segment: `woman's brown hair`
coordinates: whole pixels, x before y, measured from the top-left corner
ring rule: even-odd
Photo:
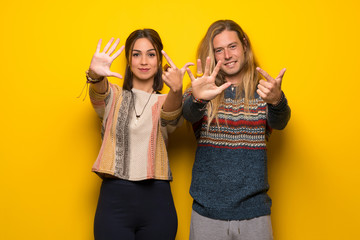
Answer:
[[[127,39],[125,45],[125,53],[126,57],[127,65],[125,72],[124,82],[123,85],[123,89],[127,90],[131,90],[133,86],[133,74],[130,68],[133,47],[136,41],[141,38],[146,38],[151,42],[155,49],[159,65],[158,70],[154,77],[153,89],[156,91],[160,91],[163,87],[162,72],[162,53],[163,45],[161,39],[159,35],[155,30],[151,29],[140,29],[132,32]]]

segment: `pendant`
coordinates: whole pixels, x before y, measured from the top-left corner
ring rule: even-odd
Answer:
[[[139,125],[138,124],[138,123],[140,116],[136,115],[135,122],[135,126]]]

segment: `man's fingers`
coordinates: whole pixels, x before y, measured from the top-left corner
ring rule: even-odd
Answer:
[[[215,67],[214,71],[212,72],[211,76],[215,78],[219,71],[221,66],[222,62],[223,61],[219,60]]]
[[[280,72],[278,76],[277,75],[277,79],[281,79],[281,81],[286,71],[286,68],[283,68]]]
[[[258,88],[261,92],[265,94],[265,93],[269,93],[270,90],[264,86],[260,84],[259,83]]]
[[[204,74],[205,76],[209,76],[210,74],[210,65],[211,61],[210,57],[207,57],[206,60],[205,70]]]
[[[274,84],[266,81],[264,80],[260,80],[259,83],[258,87],[260,85],[268,89],[271,89],[272,88]]]
[[[176,68],[176,66],[172,61],[169,56],[168,56],[164,50],[161,51],[167,61],[172,68]]]
[[[201,59],[197,59],[197,75],[200,76],[203,74],[202,66],[201,63]]]
[[[268,73],[259,67],[257,67],[256,70],[267,80],[271,82],[275,81],[274,80]]]
[[[103,51],[105,54],[107,52],[112,43],[114,39],[115,38],[111,38],[107,44],[106,45]]]
[[[261,98],[264,99],[266,98],[266,95],[259,89],[256,90],[256,91]]]
[[[190,78],[191,82],[195,81],[195,77],[194,76],[189,68],[186,68],[186,70]]]
[[[231,86],[231,82],[227,82],[225,83],[218,87],[218,88],[220,91],[220,93],[230,86]]]

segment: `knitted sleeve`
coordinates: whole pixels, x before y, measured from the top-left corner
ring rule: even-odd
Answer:
[[[165,112],[162,108],[160,114],[161,121],[161,125],[162,127],[166,127],[168,132],[170,133],[174,131],[177,127],[181,126],[181,125],[183,121],[182,114],[182,107],[180,107],[180,108],[174,111],[170,112]]]
[[[185,119],[192,123],[194,123],[200,121],[203,117],[206,111],[206,104],[208,103],[195,102],[192,93],[192,89],[190,88],[185,91],[185,92],[183,96],[183,115]]]
[[[106,92],[102,94],[96,92],[92,86],[92,84],[90,84],[89,93],[90,100],[95,111],[101,120],[103,120],[105,112],[107,101],[106,101],[111,92],[111,87],[109,86],[110,84],[108,83],[108,87]]]
[[[268,123],[271,128],[281,130],[285,128],[290,118],[291,114],[291,110],[289,106],[286,98],[284,94],[285,93],[282,93],[282,97],[280,101],[277,105],[274,105],[268,104],[268,115],[267,117]]]

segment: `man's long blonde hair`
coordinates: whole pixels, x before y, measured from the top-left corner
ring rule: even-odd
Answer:
[[[213,23],[209,28],[206,34],[198,46],[197,56],[201,61],[203,70],[205,68],[206,60],[208,56],[211,58],[210,72],[212,72],[216,66],[216,62],[214,53],[213,42],[214,37],[226,30],[236,32],[244,49],[244,60],[245,62],[241,71],[243,72],[243,78],[239,86],[238,85],[236,95],[237,99],[244,98],[244,105],[245,113],[247,113],[249,109],[249,101],[254,98],[254,94],[259,80],[259,75],[256,69],[258,65],[252,50],[250,40],[246,34],[238,24],[231,20],[220,20]],[[224,99],[224,91],[213,100],[207,105],[208,115],[208,127],[215,117],[218,123],[217,114],[219,106]],[[217,75],[215,83],[219,86],[225,83],[225,75],[221,70]]]

